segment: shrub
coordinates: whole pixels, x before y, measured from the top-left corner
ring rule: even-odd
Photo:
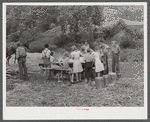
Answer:
[[[131,49],[135,49],[136,46],[136,42],[129,40],[122,40],[120,43],[120,47],[123,49],[130,48]]]
[[[121,50],[120,57],[120,61],[125,61],[125,60],[129,62],[132,61],[130,62],[137,61],[144,61],[143,57],[144,59],[144,49],[142,48],[138,50],[136,49],[129,49]]]
[[[120,61],[124,62],[126,60],[127,62],[128,58],[128,51],[126,50],[121,50],[120,55]]]
[[[29,47],[29,51],[32,53],[36,53],[35,52],[39,53],[43,52],[41,51],[44,50],[45,46],[44,48],[44,44],[39,42],[40,43],[34,42],[36,43],[30,43]],[[57,47],[56,45],[50,45],[49,43],[49,49],[54,51],[58,48]]]
[[[49,48],[51,50],[56,50],[57,48],[57,46],[55,45],[50,45]]]
[[[63,34],[61,34],[60,37],[56,37],[55,40],[55,44],[56,46],[61,47],[71,42],[74,42],[73,38],[71,36]]]
[[[29,51],[32,53],[36,53],[34,52],[41,53],[44,48],[44,45],[41,45],[41,43],[31,43],[29,46]]]

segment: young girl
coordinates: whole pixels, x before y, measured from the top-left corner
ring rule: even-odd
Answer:
[[[98,77],[100,77],[100,72],[104,70],[104,67],[103,62],[102,64],[100,59],[102,54],[101,51],[97,45],[95,48],[95,52],[93,52],[93,53],[95,57],[95,72],[96,72]]]
[[[69,64],[69,54],[66,50],[66,53],[65,51],[62,57],[63,69],[69,69],[70,68],[68,62]]]
[[[52,64],[54,61],[54,54],[53,50],[50,54],[50,63]]]
[[[82,46],[80,50],[81,50],[81,53],[83,57],[80,57],[80,62],[84,62],[84,57],[87,53],[86,52],[85,47]]]
[[[77,50],[76,46],[73,46],[72,49],[73,52],[71,53],[71,57],[73,60],[73,67],[72,80],[71,82],[74,83],[73,78],[74,80],[74,73],[76,73],[77,81],[81,81],[81,73],[83,70],[80,60],[80,56],[82,56],[81,52]],[[78,77],[78,73],[79,75],[79,80]]]
[[[43,45],[45,46],[45,48],[42,52],[42,56],[44,67],[48,67],[49,69],[50,65],[50,55],[51,51],[47,48],[49,48],[49,45],[47,44]],[[46,70],[46,78],[48,81],[49,77],[49,70]],[[42,76],[45,70],[41,70],[41,74]]]

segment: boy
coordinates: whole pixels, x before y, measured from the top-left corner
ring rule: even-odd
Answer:
[[[94,57],[91,53],[91,51],[89,47],[87,50],[87,54],[84,55],[85,67],[85,82],[89,81],[90,82],[91,82],[92,70],[92,62],[94,61]]]
[[[44,67],[50,68],[50,57],[51,51],[48,49],[49,45],[47,44],[43,45],[45,46],[45,48],[42,52],[42,57],[44,65]],[[49,78],[49,70],[46,70],[46,80],[50,79]],[[43,75],[44,71],[43,69],[41,73],[42,73]]]

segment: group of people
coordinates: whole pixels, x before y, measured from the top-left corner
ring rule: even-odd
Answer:
[[[117,76],[119,77],[120,72],[119,67],[119,59],[120,49],[119,45],[117,45],[116,41],[112,41],[112,43],[110,47],[108,45],[104,44],[104,40],[102,39],[97,39],[98,42],[93,49],[90,48],[88,42],[86,41],[84,45],[79,49],[78,50],[76,46],[72,46],[71,48],[71,52],[70,53],[66,51],[63,55],[61,61],[63,65],[62,65],[64,69],[70,69],[71,78],[71,82],[72,84],[75,83],[74,79],[74,75],[76,76],[76,80],[77,82],[81,82],[82,81],[81,76],[81,74],[84,70],[85,72],[85,82],[89,82],[91,81],[93,65],[95,65],[95,72],[97,77],[99,77],[103,75],[107,75],[108,73],[108,54],[112,53],[112,72],[116,72]],[[42,52],[42,56],[44,65],[46,67],[51,67],[51,63],[52,65],[54,62],[54,53],[49,50],[48,48],[48,44],[45,44],[45,48]],[[48,72],[49,72],[47,69],[46,74],[46,79],[49,79]],[[73,63],[73,68],[69,67],[69,63]],[[44,70],[41,71],[42,75]],[[83,67],[82,63],[83,65],[84,63],[84,69]]]
[[[93,66],[94,65],[96,76],[99,77],[103,75],[107,75],[108,73],[108,54],[112,53],[112,72],[115,72],[119,78],[120,71],[119,68],[119,59],[120,49],[119,45],[117,45],[116,41],[112,41],[112,43],[110,47],[108,45],[104,44],[104,40],[102,39],[98,39],[97,42],[98,42],[94,47],[94,49],[91,49],[89,46],[88,42],[84,42],[86,43],[79,49],[78,50],[76,46],[72,46],[71,49],[72,50],[70,53],[66,51],[63,55],[61,61],[63,65],[62,65],[64,69],[70,69],[71,79],[71,83],[75,83],[74,79],[74,75],[76,75],[76,79],[78,83],[79,82],[81,81],[81,74],[84,70],[85,72],[85,82],[91,81],[92,72]],[[16,50],[16,58],[18,61],[19,70],[20,78],[22,81],[23,79],[27,80],[29,79],[28,77],[26,63],[26,58],[27,56],[26,51],[26,47],[24,46],[20,43],[17,44],[18,48]],[[55,63],[54,54],[54,52],[49,50],[49,45],[47,44],[45,44],[45,48],[42,52],[42,56],[44,67],[51,67],[51,65]],[[46,70],[46,79],[49,79],[49,70]],[[73,65],[73,67],[71,68],[68,63],[72,63]],[[41,72],[42,76],[44,72],[44,70],[43,69]],[[84,64],[84,69],[82,65],[82,64]],[[24,77],[25,75],[25,79]]]

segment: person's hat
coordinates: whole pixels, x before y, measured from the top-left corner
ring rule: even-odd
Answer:
[[[47,44],[43,45],[47,48],[50,46]]]

